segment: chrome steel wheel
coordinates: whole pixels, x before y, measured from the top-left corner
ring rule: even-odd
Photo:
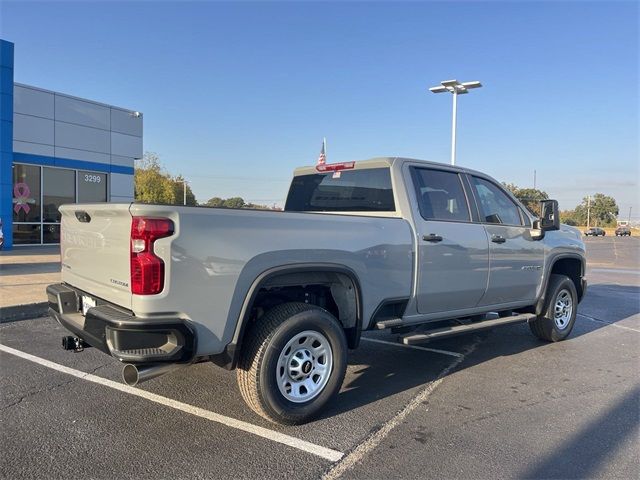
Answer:
[[[565,329],[569,324],[572,317],[573,303],[571,295],[569,291],[565,289],[563,289],[557,294],[554,311],[554,320],[555,324],[559,330]]]
[[[282,395],[291,402],[300,403],[308,401],[319,395],[326,385],[331,374],[333,363],[333,355],[330,343],[324,335],[319,332],[308,330],[295,335],[285,346],[281,352],[277,364],[276,379],[278,387]]]

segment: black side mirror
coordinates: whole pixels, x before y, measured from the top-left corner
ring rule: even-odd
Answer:
[[[558,202],[555,200],[544,200],[540,202],[541,210],[540,227],[542,231],[560,230],[560,222],[558,206]]]

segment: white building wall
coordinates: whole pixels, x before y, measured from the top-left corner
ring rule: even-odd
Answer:
[[[143,157],[143,117],[131,111],[30,86],[16,83],[14,87],[14,139],[13,144],[14,154],[25,154],[77,161],[88,162],[87,169],[92,170],[91,164],[98,171],[109,171],[109,200],[124,202],[133,200],[133,177],[134,159]],[[14,160],[19,164],[19,157]]]

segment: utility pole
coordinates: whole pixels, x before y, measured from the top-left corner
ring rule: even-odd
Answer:
[[[186,206],[187,204],[187,181],[183,179],[183,205]]]
[[[632,206],[630,206],[629,209],[628,219],[628,223],[629,227],[631,225],[630,220],[631,220],[631,216]]]
[[[536,188],[536,171],[534,168],[533,184],[534,191]]]
[[[587,215],[587,228],[591,227],[590,226],[590,194],[588,197]]]
[[[453,96],[452,130],[451,151],[451,165],[455,165],[456,151],[456,136],[457,114],[457,98],[459,94],[465,94],[469,93],[469,89],[478,88],[482,87],[481,82],[477,81],[467,82],[461,83],[456,80],[447,80],[441,82],[441,85],[429,88],[432,93],[437,93],[450,92]]]

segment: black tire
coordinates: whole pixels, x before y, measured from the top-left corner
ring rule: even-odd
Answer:
[[[251,409],[263,417],[274,422],[289,425],[303,424],[313,419],[338,392],[344,379],[347,363],[347,344],[344,331],[337,319],[324,309],[313,305],[292,302],[276,306],[249,328],[237,368],[237,381],[242,397]],[[299,403],[289,400],[281,391],[277,381],[278,363],[281,354],[289,342],[301,333],[308,331],[320,333],[329,344],[332,356],[332,367],[325,384],[314,397],[307,401]]]
[[[553,342],[561,341],[568,337],[575,323],[578,304],[576,288],[572,280],[568,277],[564,275],[552,274],[547,289],[547,293],[543,313],[534,320],[529,323],[530,328],[533,334],[539,338],[546,341]],[[571,301],[571,309],[570,316],[561,328],[555,320],[555,306],[566,291]]]

